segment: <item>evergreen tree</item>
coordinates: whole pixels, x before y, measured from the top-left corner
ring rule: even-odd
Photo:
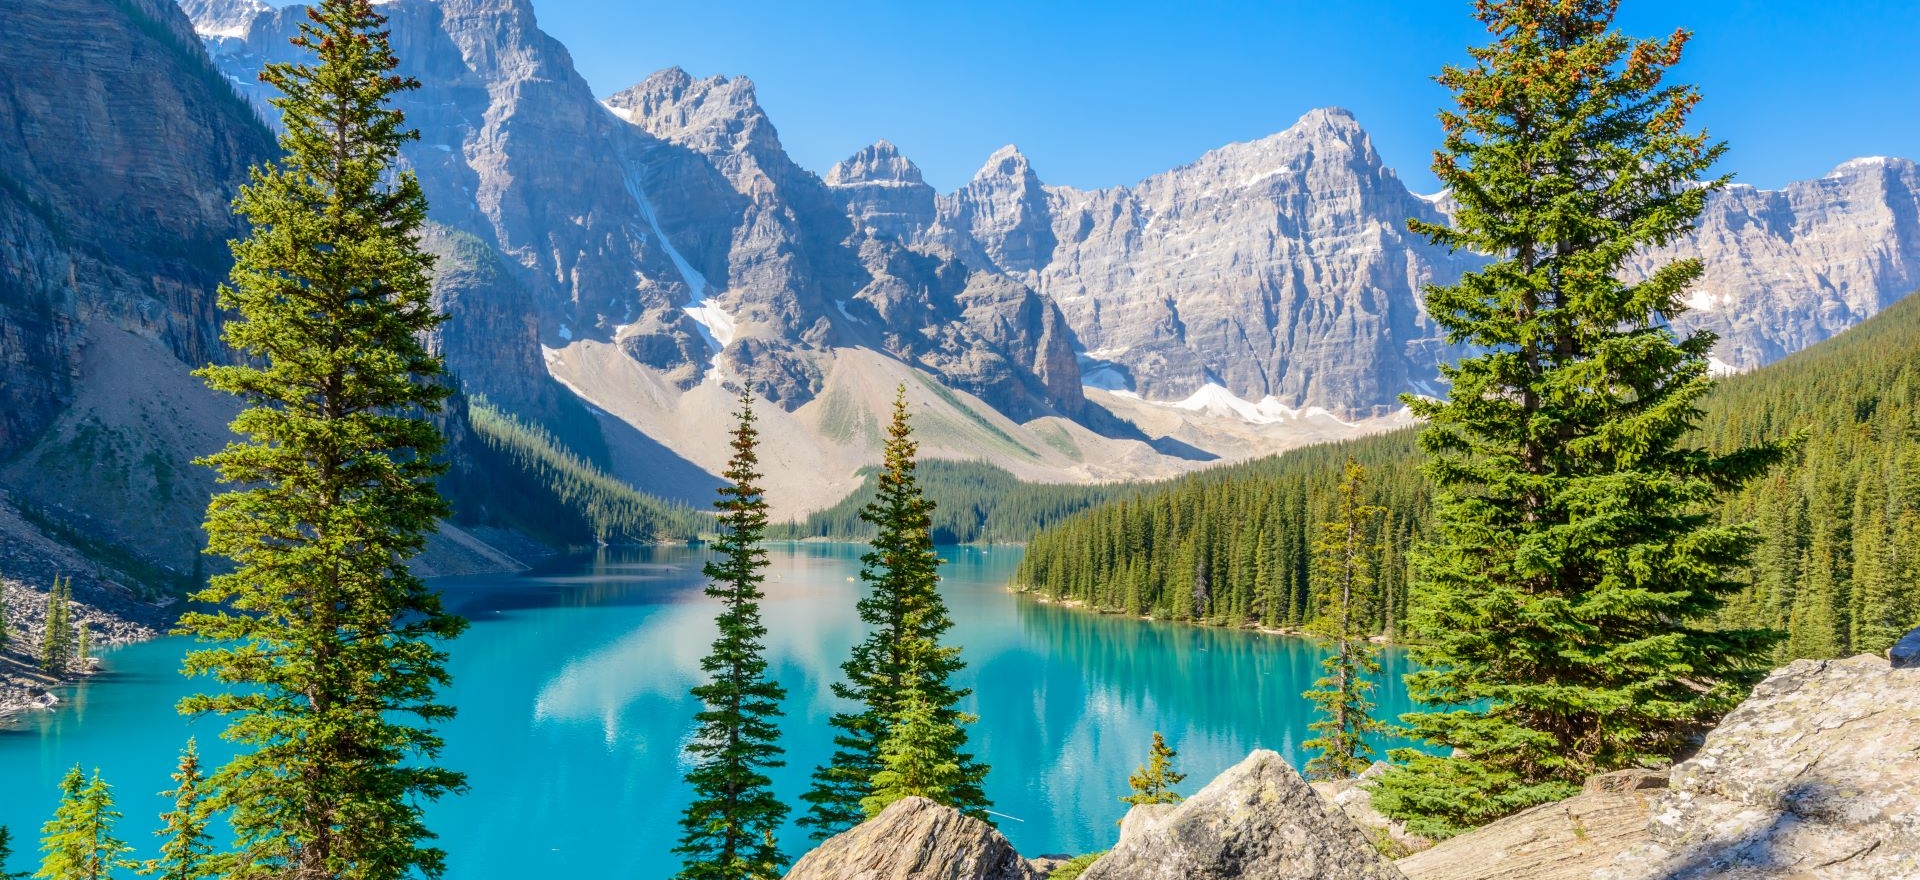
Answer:
[[[1375,803],[1418,833],[1441,836],[1574,791],[1588,774],[1665,760],[1741,698],[1766,661],[1770,632],[1716,629],[1710,620],[1740,586],[1727,575],[1742,568],[1758,539],[1745,525],[1715,525],[1712,502],[1765,472],[1789,447],[1779,440],[1718,455],[1683,445],[1707,390],[1711,333],[1677,338],[1669,322],[1683,311],[1681,295],[1702,271],[1697,260],[1676,260],[1631,283],[1622,268],[1635,253],[1667,244],[1689,229],[1720,180],[1701,179],[1725,148],[1685,128],[1698,91],[1666,80],[1689,35],[1642,41],[1611,30],[1618,0],[1485,0],[1476,13],[1497,39],[1438,77],[1457,96],[1458,110],[1440,114],[1446,136],[1434,170],[1460,203],[1451,226],[1410,222],[1434,243],[1497,257],[1451,286],[1427,288],[1426,307],[1454,342],[1482,352],[1442,369],[1450,388],[1447,401],[1408,398],[1411,409],[1430,423],[1420,438],[1437,497],[1433,540],[1418,553],[1419,601],[1410,618],[1424,670],[1408,677],[1415,698],[1446,709],[1405,716],[1410,732],[1458,757],[1396,752],[1407,764],[1382,780]]]
[[[1331,652],[1321,663],[1325,674],[1303,696],[1316,705],[1322,717],[1308,726],[1319,735],[1301,744],[1303,748],[1320,752],[1306,763],[1305,772],[1309,779],[1347,779],[1359,774],[1371,764],[1372,751],[1363,738],[1384,726],[1370,714],[1374,706],[1369,696],[1380,668],[1376,649],[1368,638],[1372,628],[1366,610],[1373,601],[1373,559],[1380,548],[1368,537],[1385,508],[1364,503],[1366,476],[1365,469],[1350,457],[1345,465],[1336,519],[1325,522],[1315,548],[1322,590],[1321,613],[1306,629]]]
[[[96,769],[90,782],[76,764],[61,782],[62,799],[53,819],[43,826],[43,865],[33,876],[42,880],[102,880],[118,870],[135,866],[126,856],[132,848],[113,836],[113,826],[122,815],[115,809],[110,789]]]
[[[959,749],[964,746],[964,732],[958,725],[942,721],[933,706],[918,688],[910,685],[905,700],[880,746],[877,771],[871,781],[872,793],[861,800],[864,817],[871,818],[899,799],[918,796],[944,802],[950,801],[952,791],[966,782],[965,769],[959,761]]]
[[[1174,771],[1174,760],[1178,753],[1167,745],[1161,733],[1157,731],[1153,733],[1148,761],[1129,775],[1128,783],[1132,794],[1119,798],[1123,802],[1134,806],[1157,804],[1177,804],[1184,798],[1173,789],[1186,779],[1185,774]]]
[[[7,863],[13,859],[11,830],[8,826],[0,825],[0,880],[25,880],[31,875],[27,872],[10,872],[7,868]]]
[[[232,489],[211,500],[206,525],[210,552],[233,560],[235,571],[215,577],[195,599],[223,610],[185,615],[180,626],[206,644],[185,660],[188,675],[211,675],[222,688],[182,700],[181,712],[228,715],[226,737],[244,750],[209,779],[212,804],[227,811],[237,846],[227,877],[371,880],[443,874],[444,857],[422,819],[423,803],[464,789],[464,776],[434,765],[443,743],[432,727],[454,714],[436,695],[448,682],[442,642],[462,632],[466,622],[444,611],[439,596],[406,568],[447,508],[435,488],[443,439],[428,418],[444,400],[440,360],[424,348],[423,338],[444,319],[431,306],[428,274],[435,259],[417,246],[427,207],[415,176],[395,168],[400,145],[416,136],[387,102],[418,82],[398,76],[384,22],[369,0],[323,0],[308,11],[293,42],[311,62],[267,64],[260,78],[278,91],[283,157],[253,171],[234,204],[252,230],[233,245],[235,264],[218,302],[237,317],[224,326],[224,340],[244,361],[199,371],[212,388],[242,397],[246,407],[231,425],[240,439],[205,460]]]
[[[75,660],[80,670],[85,671],[91,667],[92,659],[92,641],[89,626],[84,620],[78,624],[75,653]]]
[[[780,876],[785,861],[773,839],[789,809],[774,796],[765,769],[784,766],[775,723],[785,688],[769,678],[763,640],[767,632],[760,615],[761,586],[768,561],[762,542],[767,523],[767,508],[757,468],[757,439],[750,392],[741,396],[739,421],[732,438],[733,453],[717,503],[719,534],[713,545],[718,558],[706,564],[707,594],[723,601],[717,620],[719,635],[701,666],[709,680],[691,691],[705,706],[695,717],[700,730],[686,750],[694,763],[685,778],[696,794],[682,818],[683,837],[675,852],[685,857],[679,877],[689,880],[771,880]]]
[[[835,696],[858,703],[858,710],[832,715],[836,750],[829,763],[815,770],[812,789],[804,795],[810,812],[799,821],[819,840],[837,833],[864,819],[866,799],[874,795],[874,779],[882,770],[881,747],[905,709],[908,695],[915,694],[929,706],[935,723],[955,728],[956,735],[937,739],[959,771],[950,788],[926,796],[982,819],[989,804],[981,787],[988,769],[965,752],[964,726],[976,720],[956,707],[971,691],[952,687],[950,677],[965,666],[957,648],[939,644],[952,622],[938,590],[940,559],[932,547],[931,504],[916,481],[917,445],[912,436],[904,384],[898,389],[873,500],[860,513],[875,528],[870,551],[863,555],[861,576],[871,591],[859,604],[859,614],[872,631],[842,667],[847,681],[833,684]]]
[[[4,654],[10,649],[12,642],[12,635],[10,617],[10,611],[4,587],[4,578],[0,578],[0,655]],[[8,880],[4,876],[0,876],[0,880]]]
[[[64,579],[56,575],[50,588],[47,601],[44,624],[45,631],[41,646],[40,668],[49,674],[58,675],[66,673],[72,665],[75,648],[71,617],[70,578]]]
[[[163,838],[160,858],[144,862],[139,873],[157,877],[161,880],[201,880],[220,876],[213,866],[213,847],[207,829],[209,810],[205,799],[204,780],[195,740],[190,737],[180,757],[177,768],[172,777],[177,786],[162,795],[173,799],[174,807],[162,815],[164,826],[157,834]]]

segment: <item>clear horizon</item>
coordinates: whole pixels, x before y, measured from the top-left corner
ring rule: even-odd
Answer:
[[[997,0],[955,7],[832,0],[802,5],[750,0],[729,4],[639,4],[601,0],[532,0],[541,28],[564,44],[597,95],[605,97],[664,67],[679,66],[696,76],[747,76],[796,162],[817,173],[880,138],[895,143],[943,193],[964,184],[997,147],[1017,143],[1046,183],[1091,188],[1125,185],[1192,161],[1210,149],[1279,132],[1310,109],[1337,105],[1353,112],[1386,162],[1417,193],[1439,189],[1427,166],[1440,133],[1433,114],[1449,97],[1430,77],[1489,38],[1466,1],[1348,4],[1236,0],[1180,6],[1126,0],[1091,9],[1081,4],[1028,4]],[[1705,94],[1694,120],[1732,145],[1722,170],[1763,189],[1820,176],[1850,158],[1875,155],[1920,157],[1920,62],[1909,42],[1920,29],[1920,4],[1875,0],[1812,4],[1725,0],[1680,4],[1625,0],[1619,26],[1636,37],[1662,36],[1681,26],[1696,33],[1678,73]]]

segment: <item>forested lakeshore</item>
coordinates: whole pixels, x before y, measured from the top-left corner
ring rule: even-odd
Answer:
[[[919,478],[926,495],[938,503],[931,516],[935,544],[1023,543],[1037,532],[1072,515],[1104,503],[1146,492],[1160,483],[1129,482],[1094,484],[1040,483],[1023,481],[1004,469],[986,462],[930,459],[920,463]],[[834,505],[769,529],[769,538],[781,540],[816,539],[866,541],[874,534],[874,526],[860,518],[860,511],[875,498],[879,468],[867,468],[862,486]]]
[[[1778,628],[1789,636],[1776,648],[1776,659],[1828,658],[1883,650],[1920,620],[1920,297],[1909,297],[1833,339],[1754,372],[1720,379],[1690,440],[1714,453],[1805,431],[1799,456],[1729,497],[1713,511],[1721,523],[1752,522],[1764,540],[1748,568],[1734,576],[1746,584],[1721,615],[1724,625]],[[1107,612],[1148,615],[1205,624],[1296,629],[1318,615],[1322,602],[1314,581],[1309,542],[1320,523],[1332,519],[1342,463],[1350,455],[1368,470],[1370,499],[1389,512],[1370,526],[1378,588],[1366,616],[1376,633],[1398,638],[1407,613],[1408,552],[1426,530],[1432,491],[1420,471],[1415,428],[1380,436],[1310,447],[1267,459],[1208,470],[1066,518],[1032,536],[1015,583],[1019,588]]]
[[[546,544],[577,547],[598,544],[641,544],[695,539],[713,530],[713,516],[688,504],[655,497],[608,473],[551,432],[495,406],[483,396],[464,398],[468,441],[456,470],[443,480],[443,489],[453,506],[457,523],[508,526]]]

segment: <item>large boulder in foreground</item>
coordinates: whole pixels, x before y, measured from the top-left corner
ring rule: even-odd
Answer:
[[[1327,805],[1278,753],[1261,749],[1225,772],[1195,795],[1174,808],[1136,808],[1153,814],[1128,818],[1119,844],[1084,873],[1081,880],[1404,880],[1403,876],[1340,811]]]
[[[1429,849],[1395,861],[1396,866],[1411,880],[1590,880],[1596,871],[1610,866],[1621,853],[1648,840],[1648,818],[1654,800],[1667,786],[1667,773],[1649,770],[1628,770],[1592,777],[1580,794],[1561,801],[1538,805],[1461,835],[1443,841]]]
[[[1648,831],[1650,840],[1621,854],[1612,867],[1594,875],[1603,880],[1909,880],[1920,877],[1920,669],[1895,667],[1881,657],[1861,656],[1841,661],[1798,661],[1773,673],[1707,737],[1698,754],[1672,769],[1669,791],[1654,800]]]
[[[1039,880],[1039,875],[1013,848],[1007,840],[989,825],[925,798],[907,798],[893,804],[865,823],[826,841],[802,859],[786,874],[786,880]]]

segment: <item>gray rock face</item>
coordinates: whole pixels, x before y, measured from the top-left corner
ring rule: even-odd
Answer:
[[[861,233],[871,238],[900,241],[909,240],[933,224],[937,215],[935,190],[923,180],[920,169],[904,156],[889,142],[882,140],[833,166],[823,180]]]
[[[974,264],[1004,272],[1033,284],[1039,280],[1037,273],[1052,262],[1058,242],[1054,230],[1052,198],[1026,157],[1010,144],[993,153],[971,181],[959,191],[939,201],[938,227],[928,237],[945,244]]]
[[[908,798],[895,803],[869,821],[830,839],[793,866],[785,880],[1039,880],[1039,875],[993,827],[923,798]]]
[[[1920,706],[1920,669],[1894,669],[1883,658],[1863,656],[1837,661],[1798,661],[1773,673],[1707,737],[1698,754],[1673,768],[1669,791],[1655,800],[1648,826],[1653,840],[1623,853],[1608,870],[1595,875],[1606,880],[1825,880],[1907,880],[1920,875]]]
[[[610,339],[621,325],[650,337],[654,351],[665,350],[679,380],[695,381],[708,355],[698,327],[682,310],[698,282],[682,274],[666,237],[658,230],[637,157],[647,154],[654,141],[600,108],[563,47],[538,29],[531,5],[523,0],[397,0],[381,5],[404,73],[418,78],[425,86],[395,99],[422,137],[403,151],[403,159],[420,177],[435,222],[470,235],[498,253],[528,301],[496,302],[484,296],[451,296],[463,308],[498,312],[465,323],[507,331],[500,337],[465,340],[465,345],[521,349],[516,357],[539,366],[539,344],[560,345],[574,338]],[[306,13],[298,6],[259,13],[241,37],[208,40],[213,59],[263,109],[267,89],[254,81],[261,64],[297,59],[287,41]],[[475,389],[506,400],[530,377],[480,373],[463,378]],[[531,341],[520,330],[529,317],[539,331]]]
[[[1000,149],[960,191],[938,196],[897,148],[880,141],[817,177],[788,158],[748,79],[661,71],[599,106],[560,45],[538,29],[529,0],[397,0],[383,5],[407,70],[427,85],[401,102],[424,136],[405,155],[425,183],[436,220],[486,243],[532,301],[538,342],[559,348],[578,338],[612,342],[680,388],[752,370],[768,396],[791,409],[817,394],[839,348],[869,347],[922,367],[1014,416],[1087,413],[1079,388],[1083,366],[1154,401],[1179,401],[1213,383],[1244,399],[1365,416],[1393,410],[1404,391],[1439,394],[1435,366],[1455,355],[1420,307],[1420,285],[1451,280],[1480,260],[1434,248],[1404,229],[1407,217],[1440,220],[1447,201],[1409,194],[1345,110],[1314,110],[1277,135],[1225,147],[1132,186],[1091,191],[1049,186],[1018,149]],[[1770,193],[1737,186],[1715,198],[1696,235],[1635,265],[1636,270],[1674,256],[1701,255],[1709,269],[1679,325],[1722,334],[1718,357],[1734,369],[1769,361],[1848,327],[1920,284],[1920,180],[1911,161],[1855,160],[1827,177]],[[264,60],[282,59],[297,10],[263,10],[256,0],[186,0],[223,70],[258,100],[253,74]],[[519,363],[540,360],[513,318],[481,296],[453,297],[464,308],[497,310],[466,326],[503,333],[469,345],[520,346]],[[513,390],[487,376],[470,379],[503,400]]]
[[[271,139],[201,54],[187,19],[169,2],[0,0],[0,111],[0,253],[0,460],[32,440],[73,396],[89,323],[102,323],[155,339],[184,361],[200,365],[216,358],[219,349],[211,292],[227,268],[226,241],[240,229],[226,207],[249,164],[270,153]]]
[[[1023,156],[1008,149],[996,154],[969,186],[942,202],[941,222],[928,237],[952,241],[957,253],[1027,281],[1060,304],[1089,354],[1124,371],[1136,392],[1153,399],[1178,400],[1213,382],[1250,401],[1272,396],[1287,406],[1320,405],[1344,414],[1371,414],[1395,408],[1399,392],[1432,388],[1435,364],[1448,354],[1414,294],[1422,283],[1451,281],[1469,262],[1419,241],[1405,230],[1405,218],[1441,219],[1434,207],[1412,195],[1384,165],[1353,117],[1342,110],[1317,110],[1281,134],[1212,151],[1193,163],[1131,186],[1095,191],[1042,187]]]
[[[1713,197],[1692,236],[1670,248],[1649,254],[1635,265],[1640,272],[1677,257],[1700,258],[1705,272],[1687,297],[1691,311],[1676,322],[1680,330],[1706,329],[1719,335],[1715,356],[1734,370],[1758,367],[1828,338],[1866,319],[1920,286],[1920,166],[1906,159],[1870,158],[1848,161],[1820,179],[1796,182],[1773,192],[1735,184]]]
[[[448,302],[493,313],[453,324],[499,335],[448,341],[449,351],[518,348],[511,360],[540,367],[539,343],[558,348],[578,339],[609,341],[684,389],[715,376],[753,374],[763,396],[792,409],[816,395],[837,347],[867,345],[923,365],[962,389],[981,391],[1006,411],[1073,412],[1082,406],[1070,332],[1042,297],[1037,319],[1018,313],[1032,298],[979,296],[960,271],[922,260],[927,270],[902,278],[903,262],[886,249],[869,252],[862,243],[932,221],[931,206],[870,234],[859,228],[836,189],[791,161],[747,78],[694,78],[678,68],[664,70],[598,104],[561,46],[539,30],[526,0],[398,0],[382,6],[405,70],[425,85],[399,102],[423,136],[404,156],[420,175],[436,220],[493,248],[533,304],[537,344],[529,345],[513,300],[449,290]],[[263,62],[291,57],[285,41],[302,13],[292,8],[256,13],[241,37],[208,40],[224,71],[246,82]],[[857,304],[901,295],[895,287],[938,300],[916,317],[944,323],[882,328]],[[859,177],[870,190],[888,180],[910,189],[919,174],[902,156],[877,147],[843,182]],[[469,384],[501,400],[523,392],[532,377],[496,371],[466,378]],[[201,0],[203,32],[231,31],[235,0]],[[982,303],[1003,303],[1009,311],[983,315]]]
[[[1276,752],[1257,751],[1178,806],[1138,817],[1129,816],[1119,843],[1082,875],[1084,880],[1321,880],[1401,880],[1405,879],[1338,810],[1328,806]]]

